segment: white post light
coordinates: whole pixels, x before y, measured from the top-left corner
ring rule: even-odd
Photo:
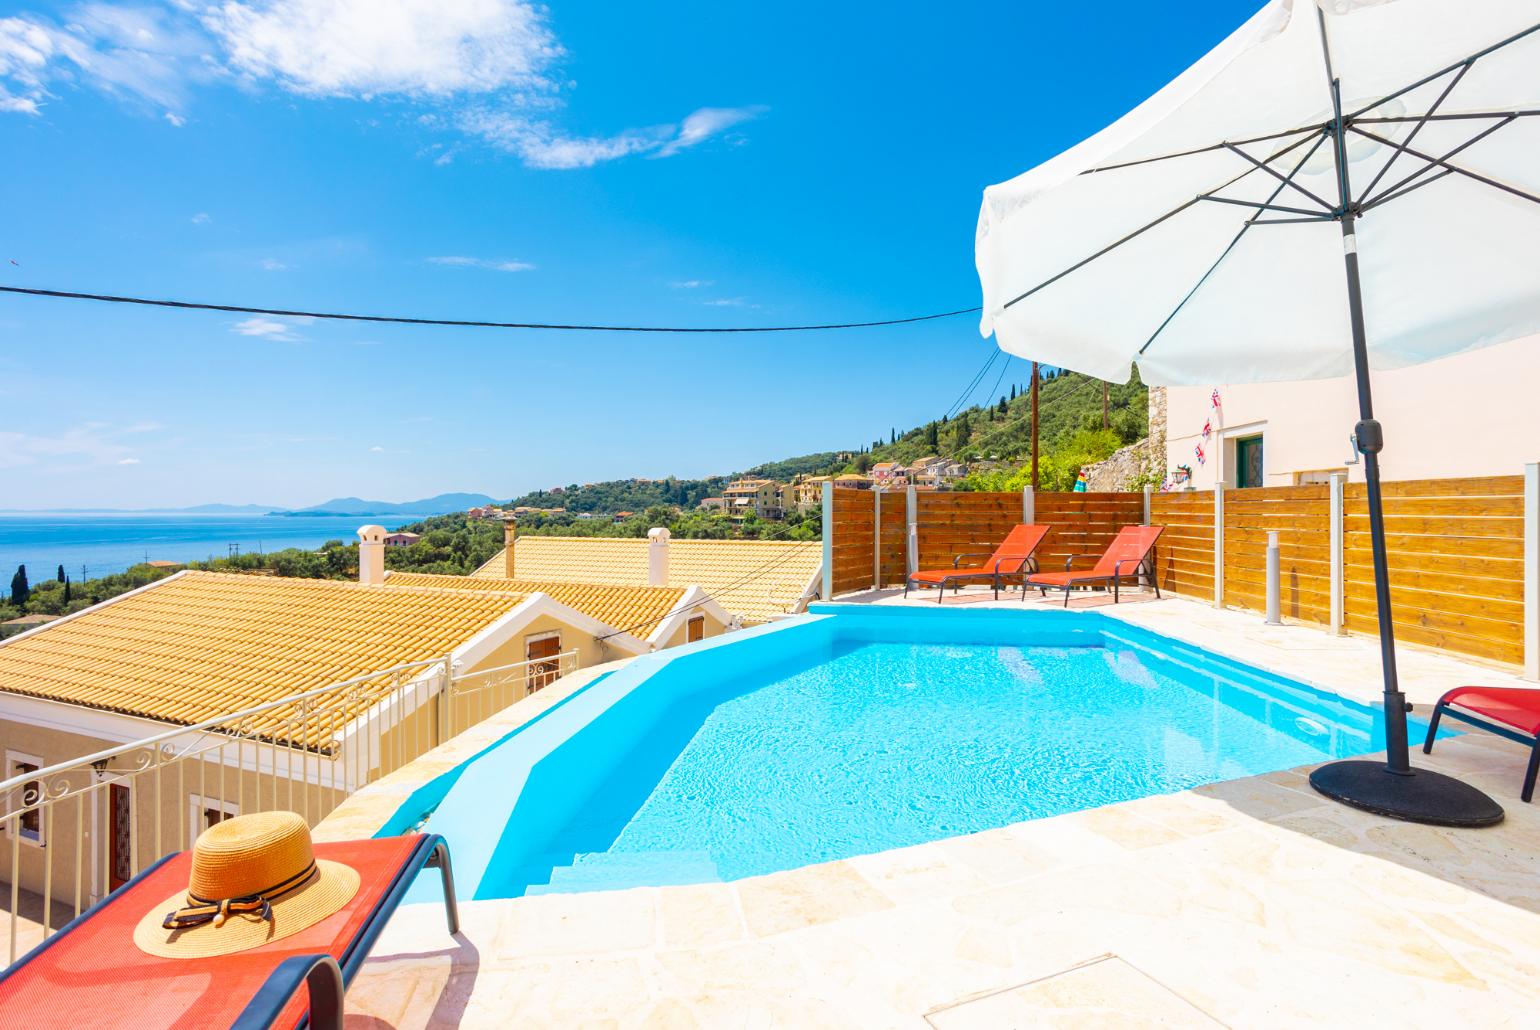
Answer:
[[[1281,567],[1278,531],[1269,531],[1266,558],[1266,625],[1281,625],[1280,572]]]

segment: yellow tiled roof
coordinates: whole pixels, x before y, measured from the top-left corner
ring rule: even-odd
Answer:
[[[749,623],[763,622],[776,615],[792,611],[822,562],[822,543],[814,541],[690,540],[676,538],[669,541],[669,582],[683,586],[699,585],[728,611]],[[648,577],[648,540],[640,538],[529,536],[516,539],[515,571],[521,584],[531,581],[625,585],[645,585]],[[472,575],[477,578],[503,579],[505,558],[501,551]]]
[[[686,594],[686,587],[656,587],[567,582],[538,582],[526,580],[510,580],[485,576],[466,576],[392,572],[387,575],[386,587],[425,587],[482,591],[500,591],[523,594],[544,593],[559,603],[583,612],[617,630],[628,631],[645,640],[675,608]]]
[[[188,571],[0,646],[0,689],[179,724],[189,725],[336,682],[449,653],[523,600],[519,593],[411,588],[387,589],[347,582]],[[272,729],[310,745],[331,738],[333,725],[295,732],[284,715],[273,716]]]

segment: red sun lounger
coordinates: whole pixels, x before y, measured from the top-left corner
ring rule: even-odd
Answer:
[[[1464,686],[1449,691],[1442,696],[1435,706],[1423,748],[1424,753],[1430,753],[1441,717],[1446,715],[1530,747],[1531,752],[1521,794],[1522,802],[1531,803],[1540,766],[1540,689],[1505,687]]]
[[[1027,586],[1037,586],[1045,596],[1049,587],[1064,590],[1064,606],[1068,605],[1070,592],[1074,587],[1102,583],[1111,583],[1116,604],[1119,600],[1120,581],[1148,574],[1157,596],[1160,596],[1155,574],[1155,544],[1165,527],[1161,526],[1125,526],[1090,571],[1072,571],[1072,564],[1078,559],[1095,557],[1091,555],[1071,555],[1066,559],[1064,571],[1029,575],[1024,581],[1023,596]]]
[[[360,888],[345,907],[305,930],[266,945],[232,954],[203,958],[164,958],[141,952],[133,943],[134,928],[149,907],[188,888],[191,852],[177,853],[160,859],[39,945],[0,975],[0,1028],[133,1027],[140,1030],[222,1027],[256,1028],[309,1026],[318,1030],[341,1030],[343,996],[419,870],[435,866],[441,871],[450,933],[457,933],[459,924],[447,845],[437,834],[315,844],[314,856],[348,864],[360,873]]]
[[[994,552],[961,553],[954,556],[952,569],[918,571],[912,574],[906,579],[905,597],[913,587],[938,587],[938,604],[942,601],[947,585],[954,582],[959,585],[966,580],[988,579],[993,583],[995,597],[998,598],[1001,578],[1037,571],[1037,563],[1033,553],[1050,530],[1049,526],[1019,524],[1010,531],[1004,540]],[[961,566],[962,559],[984,557],[986,561],[976,566]]]

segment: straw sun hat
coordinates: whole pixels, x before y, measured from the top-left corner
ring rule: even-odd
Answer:
[[[205,830],[194,843],[189,888],[154,906],[135,927],[134,942],[144,952],[160,957],[191,958],[219,956],[254,948],[296,934],[342,909],[357,892],[360,882],[358,871],[341,863],[314,859],[309,831],[303,817],[291,812],[268,812],[230,818]]]

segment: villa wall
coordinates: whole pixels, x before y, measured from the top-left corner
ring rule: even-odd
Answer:
[[[1528,337],[1411,367],[1372,373],[1376,417],[1384,427],[1383,475],[1391,480],[1512,474],[1540,458],[1540,404],[1535,404],[1534,389],[1540,381],[1540,337]],[[1193,468],[1193,485],[1206,490],[1219,478],[1237,486],[1233,439],[1261,433],[1263,440],[1263,487],[1295,485],[1300,475],[1344,470],[1350,483],[1363,481],[1363,464],[1347,465],[1349,437],[1358,418],[1356,386],[1351,376],[1319,381],[1170,387],[1165,390],[1166,473],[1183,463]],[[1213,423],[1209,441],[1200,439],[1205,421]],[[1223,405],[1215,411],[1210,396],[1217,388]],[[1206,458],[1200,463],[1193,450],[1202,443]]]

